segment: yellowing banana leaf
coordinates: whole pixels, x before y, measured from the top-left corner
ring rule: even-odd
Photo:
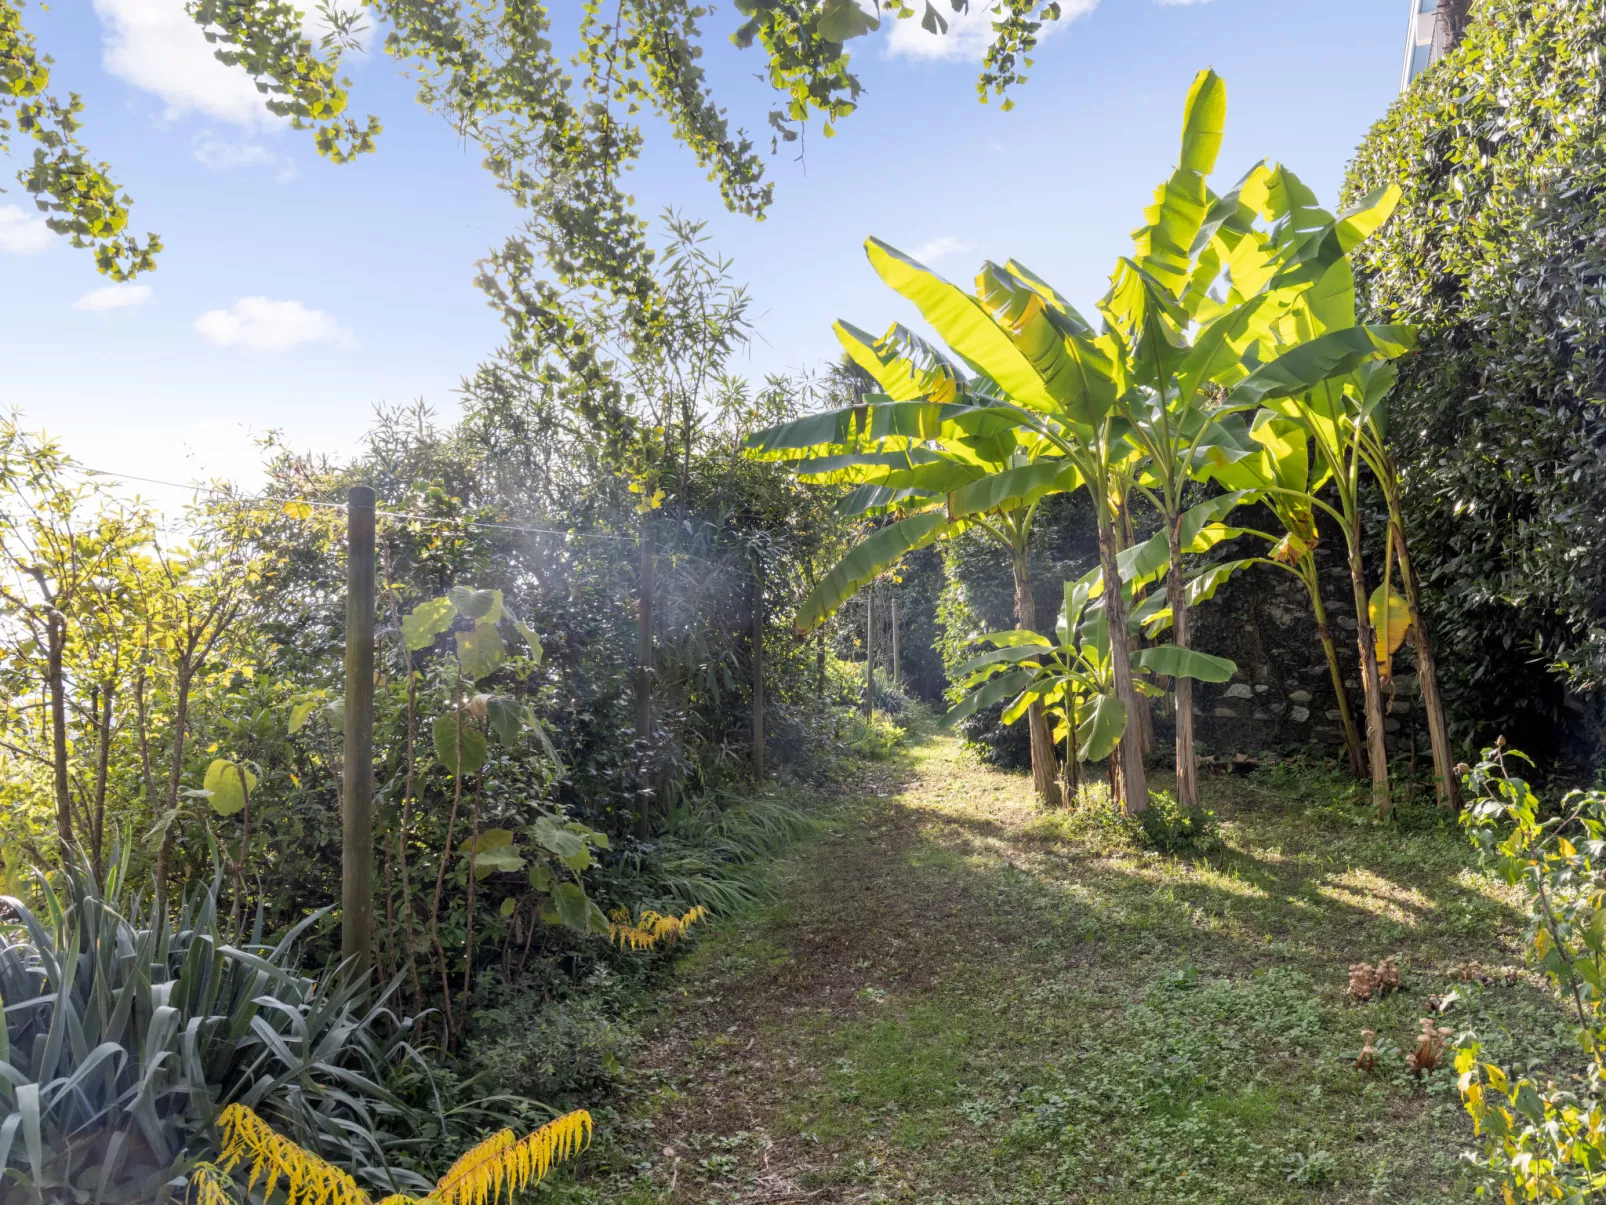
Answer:
[[[803,601],[794,623],[794,630],[799,636],[809,633],[860,589],[909,552],[927,546],[948,531],[961,529],[939,510],[912,515],[879,529],[853,548],[832,568]]]
[[[1060,294],[1034,273],[1014,259],[1009,259],[1004,267],[1018,282],[1040,295],[1054,313],[1058,315],[1067,333],[1085,338],[1092,338],[1096,333],[1083,316]]]
[[[872,237],[864,244],[872,266],[887,284],[914,303],[954,352],[976,365],[1021,406],[1050,412],[1056,406],[1030,362],[977,300],[883,241]]]
[[[890,472],[939,463],[940,456],[925,449],[916,448],[889,452],[857,452],[813,458],[795,462],[791,466],[800,481],[813,484],[845,484],[882,483]]]
[[[850,357],[879,383],[894,401],[926,400],[937,403],[953,402],[959,389],[961,375],[942,352],[901,325],[894,322],[880,339],[875,339],[866,332],[840,319],[833,326],[834,333]]]
[[[1368,616],[1374,632],[1375,649],[1380,675],[1385,682],[1391,677],[1393,656],[1411,632],[1411,615],[1407,600],[1385,582],[1372,592],[1368,605]]]

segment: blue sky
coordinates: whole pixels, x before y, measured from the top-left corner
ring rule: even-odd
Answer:
[[[159,478],[257,477],[253,435],[277,428],[293,446],[339,455],[355,447],[377,403],[424,398],[449,418],[458,382],[501,342],[501,324],[473,285],[474,263],[518,221],[468,148],[412,101],[411,88],[382,53],[348,60],[355,112],[379,114],[386,127],[377,154],[337,168],[264,112],[248,82],[217,64],[178,0],[58,0],[46,14],[33,4],[24,13],[56,63],[55,87],[85,96],[85,137],[135,198],[134,226],[160,232],[168,247],[144,292],[108,291],[87,256],[39,233],[29,199],[16,186],[0,196],[0,403],[18,408],[88,466]],[[812,133],[802,163],[791,147],[769,162],[777,203],[762,224],[728,214],[685,151],[657,130],[631,185],[644,213],[670,205],[708,220],[715,245],[752,289],[759,336],[743,360],[752,374],[817,365],[836,351],[829,324],[839,316],[875,331],[912,314],[867,268],[860,243],[873,232],[958,280],[972,275],[983,258],[1019,258],[1080,304],[1095,299],[1152,189],[1174,160],[1182,100],[1197,69],[1212,65],[1229,84],[1229,121],[1218,180],[1228,182],[1261,157],[1285,161],[1331,201],[1355,146],[1397,91],[1406,14],[1404,0],[1068,0],[1067,19],[1044,44],[1012,113],[976,102],[976,30],[936,42],[909,22],[852,44],[867,94],[831,141]],[[707,67],[734,121],[762,130],[769,94],[753,77],[762,62],[723,41],[739,19],[727,0],[710,17]],[[553,0],[556,21],[570,28],[580,0]]]

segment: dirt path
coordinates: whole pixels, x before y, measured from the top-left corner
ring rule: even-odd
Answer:
[[[857,779],[859,793],[830,811],[828,832],[785,867],[776,904],[716,930],[678,968],[670,995],[633,1067],[628,1095],[575,1199],[641,1203],[919,1202],[1402,1201],[1466,1199],[1457,1153],[1470,1141],[1447,1068],[1418,1082],[1400,1066],[1371,1078],[1352,1067],[1363,1026],[1406,1046],[1429,992],[1442,992],[1455,964],[1515,962],[1512,919],[1496,890],[1468,872],[1455,832],[1382,833],[1355,825],[1339,808],[1316,809],[1221,778],[1211,784],[1227,847],[1207,859],[1184,860],[1141,851],[1121,832],[1038,813],[1025,778],[979,768],[950,738],[933,738]],[[1529,985],[1486,989],[1458,1018],[1463,1026],[1523,1033],[1552,1027],[1550,1004]],[[1407,990],[1363,1007],[1342,997],[1349,962],[1400,955]]]

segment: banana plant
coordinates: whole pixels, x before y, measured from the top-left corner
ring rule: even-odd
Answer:
[[[1104,574],[1116,576],[1123,477],[1133,475],[1162,513],[1174,538],[1166,574],[1170,621],[1186,648],[1189,590],[1182,573],[1180,528],[1185,492],[1204,466],[1251,453],[1224,420],[1273,398],[1291,396],[1408,349],[1408,337],[1396,328],[1356,328],[1352,307],[1343,330],[1326,291],[1349,281],[1347,256],[1356,243],[1385,219],[1398,193],[1387,189],[1337,220],[1315,208],[1303,186],[1285,170],[1259,164],[1222,198],[1207,188],[1225,125],[1225,86],[1212,71],[1197,76],[1186,103],[1180,162],[1147,211],[1132,256],[1122,258],[1100,305],[1097,331],[1053,289],[1016,261],[984,267],[973,297],[876,239],[867,244],[868,257],[884,280],[913,303],[959,357],[999,387],[994,406],[1011,409],[1027,434],[1057,448],[1094,499]],[[1127,703],[1127,729],[1120,746],[1121,785],[1129,811],[1143,807],[1146,798],[1134,689],[1127,666],[1125,616],[1111,614],[1117,694]],[[1182,793],[1192,790],[1191,707],[1178,709],[1178,778]]]
[[[862,405],[808,417],[758,432],[747,440],[748,455],[787,462],[803,482],[854,486],[840,507],[847,515],[893,518],[849,551],[805,598],[794,624],[803,636],[910,551],[971,529],[983,532],[1009,555],[1014,580],[1016,621],[1021,630],[1036,628],[1036,605],[1030,586],[1030,542],[1039,503],[1044,495],[1076,487],[1075,471],[1048,442],[1019,431],[1013,412],[996,406],[996,383],[967,374],[935,348],[895,323],[880,340],[841,320],[834,328],[847,353],[887,391],[864,396]],[[1028,715],[1034,788],[1045,807],[1061,804],[1054,741],[1041,705],[1033,704]]]
[[[1014,723],[1033,705],[1041,705],[1056,717],[1055,738],[1065,740],[1071,761],[1084,762],[1105,760],[1115,751],[1127,730],[1128,704],[1118,691],[1102,568],[1096,568],[1076,582],[1066,582],[1055,642],[1034,631],[1003,631],[982,636],[979,642],[992,646],[964,663],[957,672],[962,697],[943,718],[949,725],[984,707],[1006,702],[1004,723]],[[1237,672],[1234,662],[1171,644],[1128,650],[1129,669],[1156,676],[1226,682]],[[1146,680],[1133,677],[1140,692],[1159,694],[1161,688]],[[1130,604],[1135,575],[1124,580],[1119,594]]]
[[[1319,536],[1316,518],[1317,496],[1332,476],[1325,461],[1311,457],[1309,433],[1301,423],[1262,409],[1255,417],[1249,433],[1258,450],[1255,455],[1210,468],[1207,475],[1228,489],[1249,493],[1275,515],[1284,530],[1281,536],[1244,527],[1239,532],[1262,538],[1270,546],[1267,555],[1244,562],[1273,565],[1296,576],[1307,591],[1339,711],[1348,761],[1357,778],[1366,776],[1366,755],[1350,705],[1334,642],[1328,623],[1314,556]]]
[[[1376,637],[1378,648],[1391,656],[1397,627],[1386,619],[1397,606],[1390,583],[1393,561],[1399,562],[1408,630],[1415,645],[1417,669],[1434,763],[1436,797],[1440,807],[1459,812],[1462,802],[1440,689],[1431,635],[1423,613],[1420,586],[1408,549],[1398,466],[1387,445],[1386,384],[1392,384],[1392,374],[1379,373],[1371,388],[1379,395],[1355,430],[1358,450],[1384,494],[1389,516],[1387,543],[1391,555],[1386,556],[1383,584],[1375,593],[1370,609],[1375,627],[1381,617],[1385,624]]]

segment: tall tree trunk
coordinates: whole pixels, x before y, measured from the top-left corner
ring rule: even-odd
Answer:
[[[654,536],[644,520],[640,534],[638,600],[637,665],[635,711],[635,736],[642,753],[642,780],[638,785],[639,804],[636,825],[637,835],[644,839],[652,836],[651,785],[646,778],[646,768],[652,763],[645,753],[652,734],[653,609],[655,545]]]
[[[1054,743],[1043,704],[1039,701],[1030,704],[1027,715],[1032,775],[1036,793],[1041,804],[1049,809],[1063,807],[1064,800],[1059,781],[1059,769]],[[1036,614],[1035,599],[1030,588],[1028,555],[1024,547],[1012,550],[1012,562],[1015,590],[1015,608],[1018,627],[1024,630],[1036,631]]]
[[[1104,585],[1104,600],[1116,695],[1127,705],[1126,730],[1111,759],[1119,762],[1118,779],[1124,810],[1129,814],[1141,813],[1148,805],[1148,790],[1141,743],[1141,724],[1130,662],[1126,608],[1122,593],[1117,562],[1116,535],[1112,516],[1106,505],[1099,519],[1099,542]]]
[[[1439,685],[1430,631],[1422,608],[1419,583],[1410,558],[1405,532],[1396,465],[1390,456],[1384,466],[1386,472],[1379,475],[1388,505],[1417,654],[1417,666],[1422,697],[1427,720],[1434,764],[1436,797],[1440,807],[1459,812],[1462,803]]]
[[[1365,777],[1368,771],[1364,748],[1353,716],[1335,646],[1327,621],[1325,606],[1320,593],[1320,581],[1313,559],[1307,551],[1306,564],[1301,575],[1310,595],[1318,634],[1327,663],[1340,717],[1347,757],[1352,772],[1359,778]]]
[[[179,803],[191,681],[189,658],[187,654],[180,657],[175,684],[176,693],[169,777],[164,816],[167,822],[157,854],[155,874],[155,900],[158,919],[165,917],[165,912],[171,851],[177,819],[175,814]]]
[[[108,789],[110,741],[112,736],[114,684],[106,682],[97,717],[98,744],[90,841],[93,863],[97,880],[104,883],[104,835],[106,798]]]
[[[1154,751],[1157,742],[1154,727],[1152,706],[1148,695],[1139,693],[1135,695],[1136,713],[1138,717],[1141,753],[1146,758]],[[1117,518],[1116,531],[1116,550],[1118,554],[1123,553],[1136,544],[1136,536],[1127,502],[1127,494],[1123,492],[1122,505]],[[1134,608],[1141,604],[1145,597],[1142,587],[1134,591],[1132,603]],[[1141,635],[1139,641],[1141,648]]]
[[[1357,640],[1364,695],[1368,760],[1371,772],[1372,797],[1379,819],[1388,820],[1392,809],[1382,704],[1381,685],[1375,649],[1375,636],[1369,617],[1368,596],[1360,547],[1359,519],[1354,530],[1347,532],[1349,563],[1357,626]]]
[[[52,737],[52,767],[57,829],[64,859],[74,840],[69,787],[67,736],[65,708],[63,659],[66,640],[65,620],[57,613],[52,613],[47,620],[47,661],[46,670]]]
[[[1184,807],[1193,808],[1199,806],[1198,770],[1194,739],[1192,679],[1188,677],[1175,677],[1172,682],[1175,705],[1175,768],[1177,801]],[[1191,648],[1191,642],[1180,538],[1181,514],[1167,520],[1169,567],[1166,579],[1166,593],[1172,616],[1172,638],[1176,648]]]

